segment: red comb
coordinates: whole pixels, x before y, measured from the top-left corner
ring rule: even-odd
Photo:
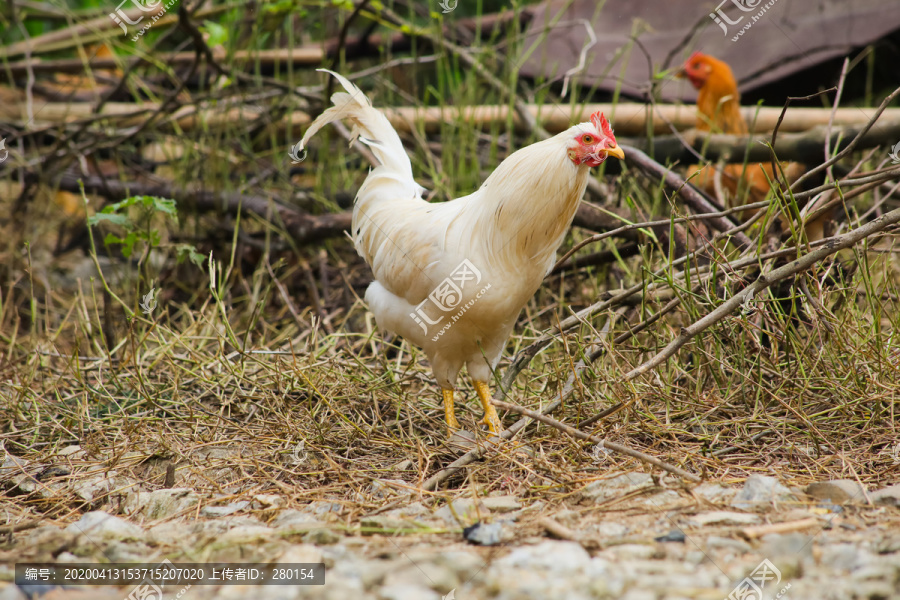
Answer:
[[[702,59],[706,57],[707,56],[703,53],[699,51],[694,51],[690,56],[685,62],[685,64],[687,64],[691,63],[696,59]]]
[[[592,114],[590,117],[592,124],[608,138],[614,138],[614,134],[609,122],[603,113],[598,111]]]

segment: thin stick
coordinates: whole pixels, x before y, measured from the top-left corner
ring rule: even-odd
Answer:
[[[640,460],[651,464],[661,469],[690,481],[701,482],[700,478],[684,470],[669,464],[649,455],[620,444],[607,441],[585,433],[541,413],[513,404],[501,401],[493,400],[493,404],[497,407],[521,414],[551,426],[576,438],[594,443],[614,451]]]
[[[722,212],[721,207],[717,207],[698,190],[672,171],[664,167],[636,148],[622,146],[629,164],[634,164],[648,175],[665,182],[667,186],[672,187],[695,212],[709,214],[717,211]],[[732,230],[736,224],[723,216],[709,218],[711,225],[721,232],[726,232]],[[735,232],[734,241],[742,250],[753,246],[753,242],[742,232]]]
[[[875,113],[850,144],[841,151],[835,154],[832,158],[808,171],[792,184],[791,189],[798,189],[801,183],[807,179],[812,175],[826,169],[851,152],[865,135],[873,126],[883,112],[893,101],[900,93],[900,88],[899,88],[886,97]]]
[[[751,284],[727,300],[714,310],[688,327],[682,328],[680,334],[660,352],[623,376],[622,381],[629,381],[655,368],[672,356],[692,338],[723,319],[741,306],[745,299],[756,295],[773,284],[806,270],[830,255],[849,247],[875,233],[879,232],[900,221],[900,209],[896,209],[844,235],[829,238],[825,245],[783,266],[761,275]]]

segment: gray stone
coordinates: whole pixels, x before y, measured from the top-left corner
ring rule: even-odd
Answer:
[[[161,546],[175,545],[183,547],[187,547],[195,541],[196,535],[188,529],[184,521],[179,519],[179,520],[166,521],[153,526],[148,529],[146,538],[148,543]]]
[[[751,546],[745,542],[735,539],[716,536],[709,536],[706,540],[706,546],[711,551],[719,551],[741,555],[751,552],[752,550]]]
[[[65,531],[76,535],[80,540],[87,540],[92,542],[107,541],[142,540],[145,536],[143,529],[118,517],[113,516],[103,511],[92,511],[84,514],[79,521],[68,526]]]
[[[493,546],[512,539],[514,535],[512,528],[508,522],[500,521],[492,523],[478,523],[465,529],[463,533],[465,540],[471,543],[483,546]]]
[[[6,453],[3,457],[2,463],[0,463],[0,478],[4,479],[11,478],[29,472],[33,472],[35,468],[30,461]]]
[[[819,559],[819,563],[834,572],[850,572],[872,563],[874,556],[853,544],[847,543],[839,544],[826,544],[821,547],[821,554]]]
[[[343,537],[331,529],[323,528],[318,529],[314,529],[305,534],[302,539],[306,543],[318,545],[330,545],[338,543]]]
[[[486,497],[481,499],[482,503],[490,510],[502,513],[507,512],[511,512],[520,509],[522,506],[521,502],[514,496],[510,495],[505,495],[501,496],[494,496]]]
[[[628,527],[620,523],[613,521],[605,521],[598,524],[595,529],[597,535],[604,539],[622,537],[626,535],[629,531]]]
[[[689,520],[690,524],[700,527],[716,524],[717,525],[745,525],[757,523],[759,521],[759,517],[753,514],[728,511],[711,511],[693,516]]]
[[[317,520],[310,512],[290,509],[282,510],[271,522],[271,526],[279,529],[286,528],[290,528],[296,525],[305,525],[309,524],[319,526],[326,525],[321,521]]]
[[[278,508],[282,506],[284,502],[284,498],[282,496],[274,494],[258,494],[253,496],[253,508],[261,508],[265,509]]]
[[[454,572],[461,581],[469,581],[483,571],[484,565],[484,559],[474,552],[458,550],[454,551],[443,552],[433,558],[434,563],[446,567]]]
[[[490,514],[490,511],[482,504],[473,500],[464,498],[456,500],[442,506],[435,512],[435,516],[441,519],[450,526],[459,526],[466,527]]]
[[[386,479],[384,480],[374,480],[369,488],[369,492],[372,497],[376,499],[383,499],[391,497],[406,496],[412,493],[411,484],[403,480],[397,479]]]
[[[672,508],[676,505],[682,503],[682,498],[680,494],[674,490],[662,490],[656,493],[646,497],[636,499],[634,503],[650,508],[659,510]]]
[[[584,488],[581,493],[583,497],[597,503],[601,502],[622,496],[640,487],[648,485],[652,483],[652,478],[649,474],[641,473],[626,473],[612,478],[593,482]]]
[[[332,520],[337,520],[344,509],[342,505],[336,502],[328,501],[314,501],[303,508],[303,510],[312,514],[321,519]]]
[[[518,548],[495,562],[498,566],[522,569],[539,569],[553,572],[555,576],[582,570],[590,564],[591,558],[579,543],[564,541],[545,541],[537,545]]]
[[[135,481],[126,479],[117,475],[115,471],[111,471],[107,474],[92,477],[79,481],[73,483],[72,488],[76,496],[88,503],[93,503],[96,497],[105,497],[110,492],[117,489],[124,489],[130,487]]]
[[[289,546],[278,558],[278,563],[314,563],[323,562],[323,550],[307,543]]]
[[[450,568],[432,561],[433,555],[420,556],[413,553],[408,555],[409,559],[405,565],[401,562],[401,566],[387,573],[383,581],[383,586],[404,585],[426,586],[438,590],[449,590],[458,587],[461,581],[454,571]]]
[[[123,506],[123,511],[128,515],[141,514],[146,520],[156,520],[169,517],[196,507],[199,501],[199,497],[191,488],[172,488],[146,492],[136,492],[128,494]]]
[[[0,600],[27,600],[26,596],[22,593],[16,585],[11,583],[0,582]]]
[[[694,494],[711,503],[724,503],[729,501],[737,494],[737,490],[733,488],[724,486],[716,483],[707,482],[699,485],[691,490]]]
[[[247,501],[239,501],[220,506],[206,506],[201,509],[200,514],[203,516],[213,518],[224,517],[233,514],[246,508],[251,504]]]
[[[362,528],[367,529],[374,529],[394,532],[421,529],[423,525],[415,521],[404,519],[399,519],[384,515],[373,515],[375,516],[363,517],[360,522]],[[372,533],[363,530],[363,534]]]
[[[819,500],[826,500],[836,504],[862,503],[865,502],[865,495],[864,488],[857,482],[853,480],[842,479],[823,482],[812,483],[804,490],[807,494]]]
[[[776,534],[765,535],[761,540],[760,555],[767,558],[781,571],[783,578],[790,579],[802,575],[804,564],[812,562],[812,545],[810,535],[798,533],[780,535]]]
[[[404,503],[401,507],[386,512],[383,514],[398,518],[413,518],[417,520],[421,520],[432,515],[431,511],[419,502]]]
[[[386,586],[380,589],[377,596],[379,600],[441,600],[441,596],[432,590],[426,587],[418,585],[400,584],[401,585]]]
[[[870,495],[872,502],[877,505],[890,506],[900,506],[900,484],[896,484],[882,489],[875,492]]]
[[[217,539],[217,542],[223,546],[234,545],[247,544],[268,541],[276,537],[276,532],[265,526],[253,525],[242,525],[228,530]]]
[[[796,498],[790,490],[773,477],[758,475],[752,475],[746,481],[744,486],[731,502],[732,506],[745,510],[768,506],[775,502],[785,502],[796,501]]]
[[[891,554],[900,552],[900,534],[896,533],[891,533],[879,541],[876,547],[878,554]]]
[[[652,543],[642,544],[633,543],[612,546],[603,550],[596,555],[599,557],[612,560],[634,560],[638,559],[645,560],[661,558],[665,555],[665,551],[656,544]]]

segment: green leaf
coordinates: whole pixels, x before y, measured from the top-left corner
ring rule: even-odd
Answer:
[[[207,44],[210,48],[221,45],[228,41],[229,34],[227,29],[217,23],[206,20],[200,30],[208,35]]]
[[[186,259],[189,260],[198,266],[202,267],[205,259],[204,255],[198,252],[194,246],[189,244],[178,244],[175,246],[176,250],[176,259],[178,264],[183,263]]]
[[[285,13],[289,12],[294,6],[294,0],[280,0],[270,4],[263,4],[262,8],[265,12],[272,13]]]
[[[126,237],[123,242],[122,255],[127,258],[130,258],[133,252],[135,243],[138,241],[138,236],[134,232],[130,232]]]
[[[101,222],[107,222],[127,228],[131,226],[131,222],[127,216],[123,214],[113,214],[107,213],[104,208],[104,212],[97,213],[88,217],[88,222],[90,226],[95,226]]]

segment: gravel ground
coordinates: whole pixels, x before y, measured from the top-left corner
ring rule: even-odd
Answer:
[[[45,525],[16,533],[4,544],[0,570],[0,600],[29,598],[101,600],[110,599],[159,600],[158,596],[133,594],[129,587],[19,587],[12,583],[14,562],[157,562],[239,562],[324,563],[327,569],[324,586],[194,585],[188,589],[165,587],[163,599],[202,600],[217,598],[365,600],[423,600],[491,598],[500,600],[553,599],[726,599],[900,598],[900,485],[881,490],[864,490],[853,481],[822,482],[800,489],[786,487],[772,477],[754,476],[737,486],[708,483],[689,487],[642,473],[611,474],[554,505],[499,495],[440,503],[389,480],[373,484],[373,492],[384,495],[385,505],[378,514],[352,515],[340,501],[320,500],[296,509],[281,509],[278,495],[260,495],[251,501],[227,502],[187,515],[172,517],[195,500],[191,488],[179,488],[129,494],[117,511],[95,511],[77,516],[65,526]]]

